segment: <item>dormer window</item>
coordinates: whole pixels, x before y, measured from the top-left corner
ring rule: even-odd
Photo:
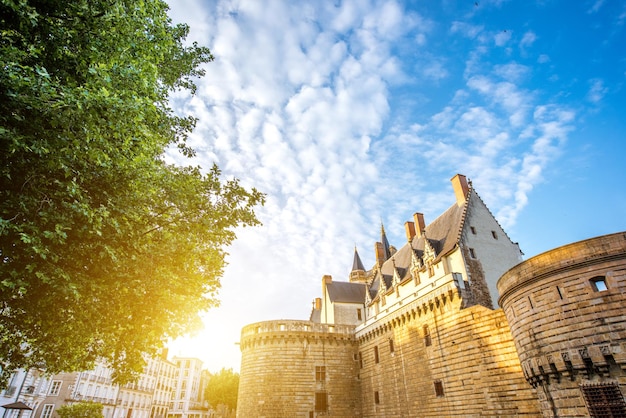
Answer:
[[[497,232],[493,230],[491,232],[493,238],[497,240],[498,238]]]
[[[475,227],[471,226],[470,227],[471,233],[475,235],[476,235],[476,231]]]

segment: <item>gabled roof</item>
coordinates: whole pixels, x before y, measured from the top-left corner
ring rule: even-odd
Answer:
[[[365,300],[366,285],[362,283],[342,282],[332,282],[325,285],[331,302],[354,303],[358,303],[363,304]]]
[[[431,223],[425,227],[424,233],[419,236],[415,236],[410,244],[405,244],[388,260],[381,266],[380,270],[387,286],[387,288],[391,288],[394,271],[395,269],[403,281],[410,273],[410,269],[412,260],[413,252],[420,256],[425,255],[425,246],[430,245],[435,252],[435,259],[436,261],[453,250],[459,242],[461,230],[465,221],[466,209],[470,199],[476,198],[474,190],[470,189],[466,203],[460,206],[455,203]],[[380,288],[380,284],[375,281],[371,284],[369,290],[374,299]]]
[[[462,206],[454,204],[447,210],[426,227],[424,235],[414,237],[412,243],[414,249],[423,251],[425,244],[424,240],[428,239],[429,243],[435,250],[437,254],[437,259],[453,250],[458,243],[460,236],[460,232],[465,219],[466,209],[469,201],[474,194],[472,189],[468,195],[467,202]]]

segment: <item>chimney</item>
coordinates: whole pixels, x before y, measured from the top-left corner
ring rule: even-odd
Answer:
[[[412,242],[412,241],[416,234],[415,230],[415,226],[414,222],[407,221],[404,225],[405,225],[405,231],[407,239],[408,242]]]
[[[414,213],[413,217],[414,219],[415,229],[418,237],[422,236],[425,229],[425,225],[424,216],[422,213]]]
[[[332,283],[332,276],[330,275],[324,275],[322,279],[322,281],[324,285],[331,283]]]
[[[315,310],[321,310],[322,303],[322,299],[320,298],[315,298]]]
[[[465,176],[460,174],[456,174],[451,180],[455,194],[458,206],[461,206],[465,204],[469,189],[467,181]]]
[[[380,242],[376,242],[375,244],[375,248],[376,264],[381,267],[386,260],[385,256],[385,252],[383,244]]]

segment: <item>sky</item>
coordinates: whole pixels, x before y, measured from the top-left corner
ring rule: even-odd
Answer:
[[[177,113],[194,115],[199,121],[189,143],[198,153],[192,162],[172,152],[166,157],[173,163],[199,165],[208,169],[216,162],[226,178],[238,178],[244,186],[265,192],[267,203],[256,211],[263,226],[237,229],[237,240],[228,248],[227,267],[221,281],[220,306],[204,314],[204,330],[171,343],[170,355],[198,357],[211,372],[240,367],[239,337],[242,326],[264,320],[309,318],[313,299],[321,296],[321,276],[331,274],[334,280],[348,281],[355,246],[367,268],[374,264],[374,242],[379,241],[382,222],[390,243],[399,248],[406,242],[404,224],[416,212],[424,213],[428,224],[455,202],[450,180],[457,173],[465,174],[513,241],[519,243],[525,259],[565,244],[626,229],[626,3],[618,0],[342,1],[170,0],[172,20],[190,25],[189,40],[209,47],[216,59],[207,65],[196,95],[174,94],[170,103]]]

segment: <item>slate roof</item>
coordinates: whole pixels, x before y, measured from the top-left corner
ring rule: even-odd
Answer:
[[[357,250],[355,246],[354,255],[353,263],[352,270],[353,271],[360,271],[358,270],[364,271],[366,270],[361,260]]]
[[[365,291],[366,287],[365,284],[360,283],[342,282],[331,282],[326,285],[330,300],[333,302],[354,303],[364,303],[365,299]]]
[[[316,323],[320,323],[321,321],[321,310],[313,308],[311,314],[310,313],[310,318],[309,320]]]
[[[427,240],[434,250],[436,255],[435,260],[436,261],[453,250],[458,244],[462,227],[465,220],[466,209],[470,199],[477,198],[474,191],[470,189],[466,203],[460,207],[455,203],[432,222],[425,227],[425,232],[420,236],[415,236],[410,244],[408,243],[403,246],[388,259],[383,264],[380,269],[387,288],[391,288],[394,270],[397,270],[402,281],[409,275],[413,251],[419,258],[424,255]],[[369,289],[371,295],[375,298],[380,288],[380,275],[377,274]]]

